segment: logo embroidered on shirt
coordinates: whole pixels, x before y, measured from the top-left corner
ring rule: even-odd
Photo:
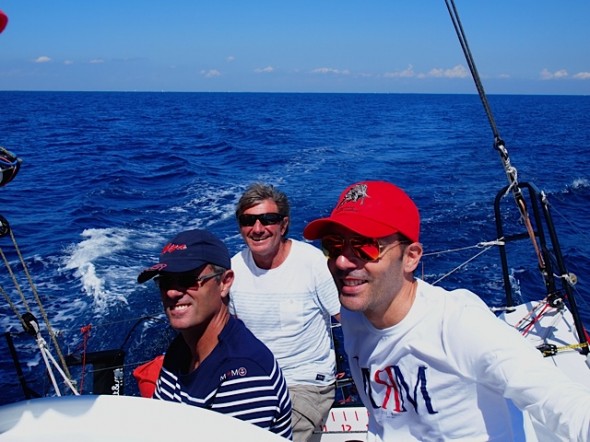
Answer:
[[[247,369],[244,367],[240,367],[238,368],[229,370],[220,376],[220,381],[228,380],[234,378],[239,377],[243,377],[247,375]]]

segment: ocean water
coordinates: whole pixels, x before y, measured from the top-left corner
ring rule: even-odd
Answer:
[[[164,350],[171,335],[162,315],[158,292],[153,284],[137,285],[136,278],[141,269],[156,261],[161,246],[178,231],[190,228],[208,228],[225,241],[233,254],[243,246],[233,214],[235,203],[246,186],[255,181],[272,182],[288,194],[292,208],[291,237],[301,240],[303,227],[312,219],[329,214],[341,191],[349,184],[364,179],[386,179],[405,189],[416,200],[422,215],[422,240],[426,254],[419,275],[433,283],[482,249],[467,248],[496,238],[492,203],[497,193],[507,182],[482,105],[476,95],[352,94],[0,92],[0,144],[22,158],[22,168],[14,180],[0,190],[0,212],[9,222],[41,303],[65,353],[122,348],[131,368]],[[568,269],[579,277],[576,292],[586,326],[590,327],[590,240],[590,96],[489,96],[490,105],[520,181],[534,183],[547,194]],[[26,334],[6,298],[11,299],[20,315],[26,311],[5,264],[0,264],[0,284],[6,295],[0,302],[0,331],[13,335],[27,383],[42,394],[50,389],[34,339]],[[498,252],[492,249],[441,281],[442,287],[469,287],[491,305],[503,304]],[[529,243],[516,248],[521,261],[510,264],[517,287],[517,301],[543,297],[543,288]],[[23,399],[6,340],[0,340],[0,404]],[[43,321],[9,236],[0,238],[0,245],[36,317]],[[129,369],[126,373],[126,394],[137,394]],[[52,348],[43,323],[40,329]],[[434,253],[462,248],[458,253]]]

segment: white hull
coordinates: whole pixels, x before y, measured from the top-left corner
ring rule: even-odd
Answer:
[[[553,345],[558,349],[562,349],[553,356],[546,357],[550,360],[571,378],[577,382],[590,387],[590,359],[574,348],[569,349],[565,348],[579,343],[572,316],[568,308],[560,310],[554,309],[548,310],[541,318],[534,322],[525,336],[535,347],[545,344]],[[529,313],[535,308],[544,305],[537,301],[518,305],[513,312],[503,314],[499,317],[514,327],[523,319],[529,319]]]
[[[215,412],[200,408],[172,402],[148,399],[137,397],[103,395],[99,396],[84,395],[61,397],[34,399],[0,407],[0,442],[14,442],[39,440],[45,442],[106,442],[110,441],[145,442],[177,441],[191,439],[190,434],[194,435],[194,440],[222,442],[233,442],[237,440],[267,442],[285,441],[285,439],[249,423]]]

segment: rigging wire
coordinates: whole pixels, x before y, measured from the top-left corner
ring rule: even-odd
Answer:
[[[66,376],[68,381],[72,378],[55,334],[41,300],[35,285],[29,272],[25,261],[22,255],[13,232],[5,218],[2,217],[3,228],[6,230],[5,234],[9,234],[18,257],[40,312],[42,316],[51,340],[54,346],[61,364],[60,372],[63,372]],[[0,254],[9,273],[15,287],[20,295],[21,301],[25,308],[28,314],[32,315],[31,309],[19,284],[8,260],[2,249],[0,247]],[[30,322],[26,321],[18,312],[16,306],[10,299],[4,290],[0,289],[1,292],[27,332],[35,335],[38,333],[32,333]]]
[[[500,154],[504,169],[508,179],[509,185],[507,192],[511,190],[515,199],[517,207],[520,213],[521,217],[534,248],[537,257],[539,268],[546,279],[546,265],[541,251],[532,225],[528,213],[525,200],[518,184],[517,171],[511,164],[505,144],[500,135],[490,106],[485,92],[471,52],[455,5],[454,0],[445,0],[446,5],[469,68],[494,136],[494,147]]]
[[[483,105],[494,135],[495,140],[501,140],[492,112],[475,64],[473,57],[469,48],[467,40],[453,0],[445,0],[446,5],[462,48],[468,65],[475,83],[478,93]]]
[[[538,223],[538,232],[535,232],[530,219],[525,199],[522,191],[526,186],[518,183],[517,171],[511,164],[505,144],[500,136],[471,52],[453,0],[445,0],[446,5],[462,48],[468,65],[487,116],[494,136],[494,147],[500,154],[503,165],[509,184],[504,195],[511,191],[515,200],[520,215],[537,257],[539,269],[544,280],[546,287],[552,291],[549,295],[556,295],[554,288],[554,278],[550,268],[552,256],[546,248],[543,236],[543,226],[538,218],[537,207],[533,204],[534,213]],[[564,274],[559,276],[567,293],[573,295],[572,288],[576,278],[568,274],[562,262],[561,254],[551,218],[549,212],[549,205],[545,193],[541,192],[540,201],[554,249],[554,257],[558,260],[559,266]],[[583,347],[583,353],[589,355],[588,342],[589,338],[582,324],[577,307],[575,297],[571,296],[569,300],[572,314],[574,318],[574,324],[581,344],[586,343]],[[590,367],[590,355],[587,362]],[[539,242],[544,246],[542,251]]]

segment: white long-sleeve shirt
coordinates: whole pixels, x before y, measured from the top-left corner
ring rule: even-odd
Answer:
[[[590,441],[590,389],[575,383],[549,362],[515,330],[497,318],[476,295],[466,290],[447,291],[418,279],[416,299],[407,316],[395,326],[383,330],[375,329],[362,314],[342,309],[342,325],[345,346],[354,379],[362,399],[369,412],[369,441],[430,441],[453,440],[476,441],[513,441],[522,429],[514,428],[507,399],[543,423],[552,435],[567,441]]]

